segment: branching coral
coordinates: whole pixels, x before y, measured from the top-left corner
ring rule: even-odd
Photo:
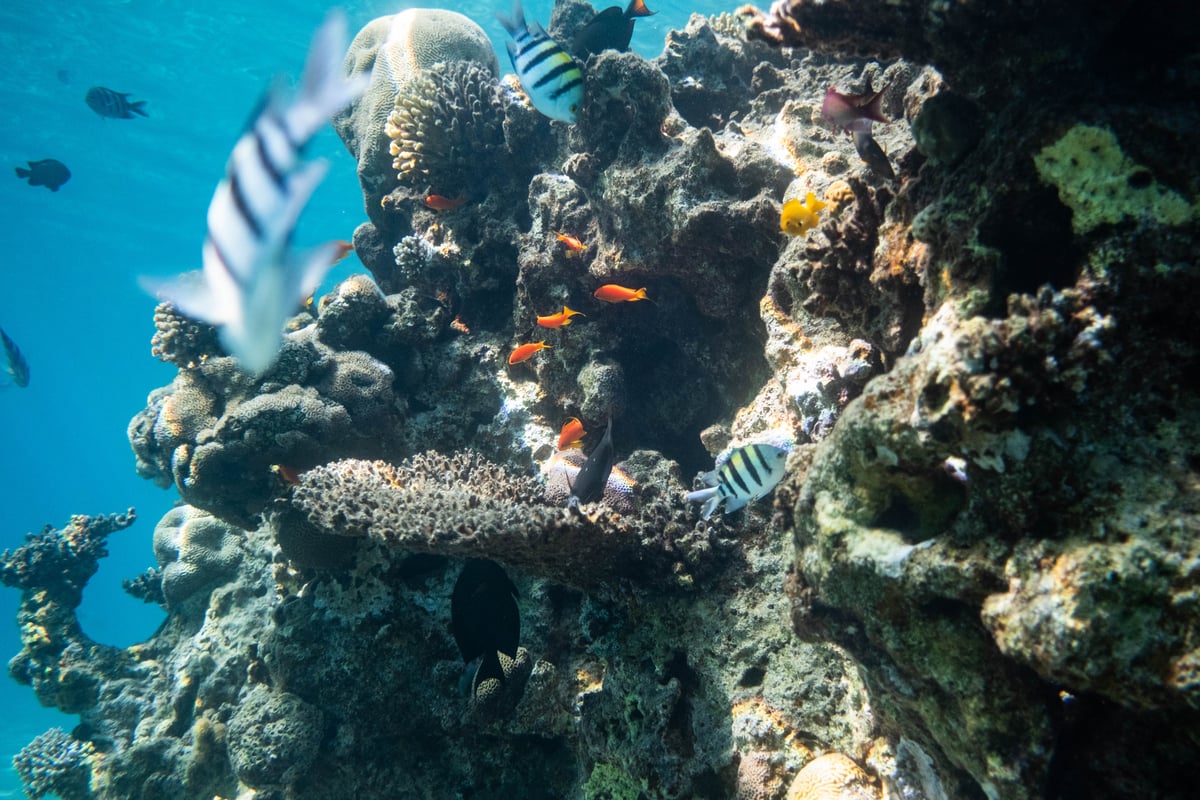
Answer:
[[[606,510],[589,513],[544,505],[541,485],[533,478],[516,475],[470,451],[446,457],[430,452],[394,466],[381,462],[345,460],[306,471],[289,499],[275,503],[271,519],[277,530],[307,526],[327,535],[370,536],[396,549],[494,559],[573,586],[594,586],[608,582],[631,581],[654,585],[691,584],[694,574],[716,568],[719,525],[692,527],[692,517],[680,504],[661,497],[645,502],[637,515],[620,516]]]
[[[48,795],[53,795],[63,800],[81,800],[92,797],[90,789],[91,766],[90,761],[96,752],[95,747],[89,742],[77,740],[59,728],[52,728],[38,736],[21,750],[13,759],[13,765],[24,786],[26,794],[33,800],[37,800]]]
[[[395,158],[393,165],[400,181],[421,190],[430,189],[449,197],[457,197],[479,178],[480,171],[486,169],[504,141],[502,126],[504,115],[498,86],[493,71],[478,63],[461,61],[436,65],[424,71],[411,82],[404,93],[397,95],[395,107],[385,126],[385,133],[392,140],[389,151]]]
[[[155,308],[154,321],[156,330],[151,343],[151,353],[161,360],[183,368],[194,367],[211,354],[223,352],[218,340],[215,327],[192,319],[181,314],[171,303],[162,302]]]
[[[136,521],[135,510],[131,508],[124,514],[114,514],[97,517],[75,515],[62,530],[46,525],[40,533],[26,535],[27,543],[15,550],[7,550],[0,554],[0,583],[27,592],[41,589],[51,593],[54,600],[70,608],[78,607],[84,586],[98,568],[98,560],[108,554],[105,542],[108,535],[128,527]]]

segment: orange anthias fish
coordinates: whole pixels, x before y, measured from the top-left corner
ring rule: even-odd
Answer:
[[[593,294],[596,298],[609,303],[630,302],[642,300],[648,300],[645,287],[635,290],[615,284],[607,284],[598,288]]]
[[[337,240],[332,244],[336,244],[337,248],[332,263],[336,264],[345,258],[349,253],[354,251],[354,246],[351,242],[344,240]]]
[[[559,242],[563,244],[566,249],[566,253],[567,257],[572,257],[587,249],[587,246],[578,238],[556,231],[555,230],[554,234]]]
[[[518,347],[510,354],[508,361],[509,365],[514,365],[526,361],[539,351],[543,349],[551,349],[543,340],[538,342],[525,344]]]
[[[568,419],[561,429],[556,445],[558,450],[562,450],[570,448],[581,448],[583,444],[579,441],[584,437],[586,433],[580,420],[573,417]]]
[[[448,198],[439,194],[430,194],[425,197],[424,201],[428,208],[440,211],[445,211],[457,208],[463,204],[466,200],[465,194],[460,194],[454,198]]]
[[[564,305],[562,312],[550,315],[542,316],[537,316],[536,321],[539,326],[557,329],[569,325],[573,316],[584,314],[570,309]]]

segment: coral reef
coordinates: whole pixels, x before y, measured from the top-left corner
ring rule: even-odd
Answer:
[[[372,90],[337,125],[357,163],[369,220],[355,231],[356,252],[373,277],[354,276],[291,321],[277,366],[257,380],[238,372],[207,330],[160,306],[153,351],[181,371],[129,425],[140,473],[177,488],[189,506],[168,514],[154,534],[159,566],[128,585],[168,609],[167,623],[148,643],[119,651],[87,641],[73,613],[108,531],[128,522],[80,518],[4,557],[0,578],[22,590],[22,651],[9,668],[45,702],[82,717],[74,739],[98,797],[203,798],[251,793],[298,798],[484,796],[676,798],[1190,796],[1200,745],[1196,384],[1200,157],[1194,147],[1196,60],[1169,21],[1183,5],[1092,7],[1077,0],[978,3],[780,0],[769,13],[742,10],[752,41],[732,17],[692,17],[653,60],[609,50],[587,58],[587,99],[573,127],[549,122],[530,107],[473,22],[445,12],[412,11],[370,23],[352,45],[347,72],[373,72]],[[449,600],[462,558],[503,562],[518,590],[522,649],[473,690],[450,630]],[[788,475],[767,501],[708,524],[681,497],[718,451],[756,441],[793,444]],[[616,498],[575,510],[555,503],[583,454],[554,454],[558,425],[573,415],[594,433],[609,423],[622,470]],[[849,96],[881,92],[870,163],[821,113],[828,88]],[[783,202],[811,195],[821,210],[786,237],[780,228]],[[590,13],[582,0],[565,0],[550,25],[562,39]],[[649,302],[605,304],[592,294],[605,283],[645,290]],[[583,315],[551,331],[535,320],[567,305]],[[507,364],[515,346],[546,340],[536,360]]]

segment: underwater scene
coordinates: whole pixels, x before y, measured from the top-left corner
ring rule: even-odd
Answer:
[[[1190,2],[782,0],[745,5],[710,0],[213,3],[84,0],[61,7],[11,0],[0,8],[6,76],[0,83],[4,273],[0,305],[1,583],[0,798],[80,800],[934,800],[1192,798],[1200,749],[1200,215],[1200,11]]]

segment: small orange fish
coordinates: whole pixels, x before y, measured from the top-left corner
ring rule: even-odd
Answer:
[[[511,366],[525,361],[531,358],[534,354],[543,349],[551,349],[543,340],[538,342],[525,344],[517,347],[510,355],[508,361]]]
[[[609,303],[630,302],[642,300],[648,300],[645,287],[635,290],[615,284],[606,284],[597,289],[593,294],[596,298]]]
[[[583,444],[579,441],[584,437],[586,433],[580,420],[573,417],[568,419],[561,429],[556,446],[558,450],[562,450],[570,448],[581,448]]]
[[[280,477],[284,482],[290,486],[295,486],[299,484],[301,472],[295,468],[283,465],[274,465],[273,469]]]
[[[332,243],[337,245],[337,249],[331,263],[336,264],[345,258],[349,253],[354,251],[354,246],[351,242],[344,240],[336,240]]]
[[[460,194],[454,198],[448,198],[439,194],[430,194],[425,197],[424,201],[428,208],[440,211],[445,211],[457,208],[463,204],[466,200],[465,194]]]
[[[543,316],[537,316],[536,321],[539,326],[557,329],[569,325],[573,316],[584,314],[570,309],[564,305],[563,311],[555,314]]]
[[[563,244],[567,251],[567,256],[571,257],[578,254],[582,251],[587,249],[587,246],[579,239],[573,236],[556,231],[553,232],[557,240]]]

